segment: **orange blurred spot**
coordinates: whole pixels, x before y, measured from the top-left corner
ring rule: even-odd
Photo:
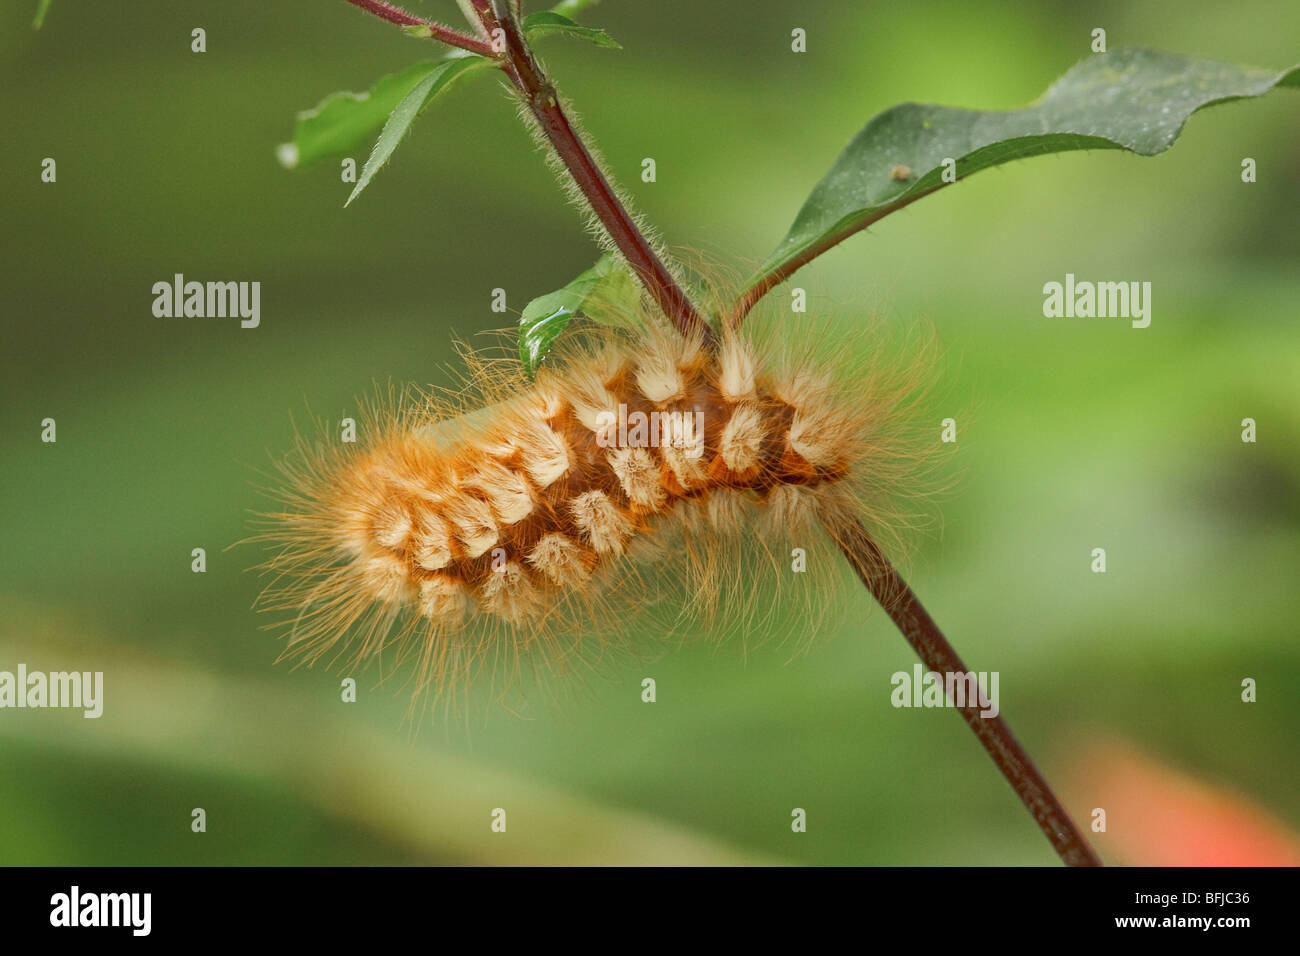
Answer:
[[[1114,739],[1084,744],[1081,755],[1067,763],[1064,777],[1070,805],[1081,815],[1077,821],[1097,850],[1128,864],[1146,866],[1300,866],[1300,838],[1264,808],[1241,796],[1173,769],[1143,755],[1126,742]],[[1092,832],[1093,808],[1105,809],[1107,832]]]

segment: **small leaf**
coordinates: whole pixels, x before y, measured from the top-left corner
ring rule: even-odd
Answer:
[[[627,325],[627,317],[632,314],[640,297],[640,288],[632,275],[612,253],[607,253],[592,267],[573,279],[565,287],[534,299],[525,306],[520,318],[520,356],[529,374],[533,375],[555,342],[574,316],[580,314],[606,325]]]
[[[418,114],[462,75],[476,70],[495,67],[494,61],[478,57],[466,59],[453,59],[438,63],[432,71],[410,89],[388,118],[353,190],[344,205],[349,205],[364,189],[387,161]]]
[[[608,48],[621,49],[620,45],[605,30],[580,25],[569,18],[552,10],[528,14],[523,21],[525,33],[530,41],[548,34],[558,33],[589,40],[599,46]]]
[[[327,157],[350,154],[363,147],[384,124],[397,106],[411,90],[441,64],[451,60],[482,59],[472,52],[461,49],[450,49],[442,59],[421,61],[400,72],[383,77],[367,92],[359,93],[343,91],[330,94],[315,107],[298,113],[292,140],[276,147],[276,156],[282,166],[289,169],[306,168]],[[572,32],[608,46],[619,46],[602,31],[581,27],[561,14],[554,20],[543,23],[539,31],[540,36]],[[402,28],[411,35],[423,38],[431,35],[426,25],[414,25]],[[571,12],[589,5],[583,0],[560,5]],[[42,18],[50,0],[42,0],[37,19]],[[471,7],[466,7],[472,22],[476,16]]]
[[[1280,73],[1141,49],[1094,55],[1068,71],[1033,105],[1013,111],[978,111],[907,103],[878,114],[856,135],[806,201],[784,239],[749,284],[750,301],[845,238],[916,199],[947,185],[942,178],[945,159],[954,160],[958,178],[1023,157],[1073,150],[1115,148],[1151,156],[1171,147],[1191,114],[1207,105],[1263,94],[1277,86],[1300,86],[1300,67]]]
[[[39,30],[42,26],[51,4],[51,0],[38,0],[38,4],[32,25],[33,29]]]
[[[384,76],[368,92],[360,93],[341,91],[329,95],[314,108],[298,112],[292,141],[278,146],[276,152],[282,165],[289,169],[307,168],[325,157],[349,153],[362,147],[381,126],[410,90],[439,66],[439,61],[427,60],[412,65],[399,73]]]

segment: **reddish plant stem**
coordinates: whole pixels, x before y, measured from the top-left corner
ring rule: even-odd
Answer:
[[[403,26],[420,26],[428,28],[433,38],[452,46],[467,50],[486,57],[493,55],[489,44],[479,39],[465,35],[435,22],[423,19],[383,0],[347,0],[352,4],[389,22]]]
[[[512,13],[502,4],[496,15],[496,23],[504,34],[506,51],[505,70],[551,145],[605,229],[633,271],[664,313],[684,335],[702,338],[707,344],[712,342],[712,333],[708,324],[662,262],[633,220],[571,124],[560,104],[556,91],[533,57]]]
[[[491,37],[498,28],[504,40],[502,67],[524,99],[542,131],[625,260],[662,311],[685,336],[696,336],[711,345],[713,337],[710,327],[645,238],[564,113],[555,90],[532,55],[511,8],[505,3],[497,10],[491,0],[470,0],[485,35]],[[348,0],[354,4],[390,22],[405,25],[424,25],[453,35],[446,41],[489,57],[499,55],[488,42],[460,35],[427,22],[383,0]]]
[[[1069,866],[1101,866],[1100,861],[1001,716],[983,717],[979,701],[968,701],[957,709],[1034,818],[1062,860]],[[941,675],[967,673],[967,668],[914,593],[863,528],[856,525],[839,545],[858,576],[885,610],[920,657],[927,670]]]

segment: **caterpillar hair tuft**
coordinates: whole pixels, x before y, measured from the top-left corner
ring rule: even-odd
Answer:
[[[648,306],[612,325],[570,330],[530,383],[517,361],[468,351],[465,389],[445,395],[383,393],[359,418],[358,441],[347,445],[324,428],[316,439],[303,438],[281,463],[280,508],[263,517],[274,552],[263,568],[274,576],[261,605],[285,615],[290,654],[307,662],[351,652],[358,664],[390,654],[396,666],[411,661],[415,689],[453,696],[476,672],[489,670],[500,689],[518,686],[523,672],[574,673],[626,651],[643,652],[633,635],[705,632],[754,639],[774,629],[773,607],[797,600],[798,644],[806,647],[844,580],[834,541],[859,521],[895,553],[917,516],[937,438],[917,418],[933,373],[933,340],[892,347],[877,322],[816,320],[805,315],[753,314],[744,332],[720,327],[716,349],[680,334]]]

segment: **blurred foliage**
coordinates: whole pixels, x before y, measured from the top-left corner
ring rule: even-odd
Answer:
[[[827,863],[1053,863],[1049,846],[954,713],[890,708],[889,674],[912,667],[911,650],[865,594],[808,655],[688,645],[553,706],[410,733],[406,693],[368,672],[357,705],[339,703],[339,674],[274,665],[279,648],[255,612],[257,549],[240,546],[271,456],[286,450],[305,408],[337,419],[378,381],[451,384],[452,342],[511,321],[490,311],[491,289],[505,287],[513,310],[589,268],[597,253],[496,84],[465,84],[419,124],[364,201],[347,209],[336,163],[290,175],[274,159],[299,109],[332,89],[360,89],[412,61],[412,39],[340,3],[204,4],[142,0],[127,14],[93,5],[31,32],[29,4],[0,12],[6,110],[1,514],[0,667],[105,669],[106,715],[95,722],[69,712],[0,712],[0,863],[338,863],[784,860]],[[1294,97],[1280,95],[1199,114],[1172,151],[1149,160],[1111,152],[1063,155],[977,177],[854,238],[798,276],[816,312],[882,312],[893,325],[932,324],[948,349],[943,388],[961,425],[943,521],[908,569],[914,586],[973,669],[1000,670],[1003,713],[1052,779],[1090,729],[1133,742],[1174,767],[1249,795],[1294,828],[1300,820],[1294,747],[1300,716],[1295,577],[1300,565],[1300,335],[1296,325],[1300,132]],[[1105,26],[1111,46],[1146,46],[1278,70],[1295,62],[1296,13],[1271,4],[955,3],[752,2],[738,18],[731,4],[608,2],[583,15],[621,40],[622,53],[557,41],[542,55],[639,210],[669,240],[746,273],[772,248],[814,183],[867,116],[907,100],[983,109],[1023,105],[1086,53],[1092,27]],[[1153,325],[1043,319],[1042,287],[1065,275],[1153,282]],[[263,282],[262,324],[153,318],[150,286],[173,274]],[[498,805],[511,810],[509,835],[494,843],[487,816]],[[1113,820],[1099,850],[1122,860],[1123,822]],[[451,22],[455,5],[431,0],[413,8]],[[1109,574],[1087,573],[1094,546],[1108,548]],[[1244,416],[1259,420],[1259,444],[1238,441]],[[1238,701],[1243,676],[1259,680],[1259,703]],[[205,836],[188,832],[193,806],[209,810]],[[208,573],[190,573],[190,548],[207,547]],[[43,417],[58,419],[58,444],[39,443]],[[658,704],[639,701],[644,675],[658,679]],[[790,53],[792,27],[807,29],[809,53]],[[808,833],[790,833],[791,808],[808,810]],[[1239,181],[1244,156],[1259,161],[1258,184]],[[642,157],[657,159],[658,183],[639,182]],[[189,52],[193,27],[207,29],[207,54]],[[45,156],[58,159],[57,184],[39,182]]]

